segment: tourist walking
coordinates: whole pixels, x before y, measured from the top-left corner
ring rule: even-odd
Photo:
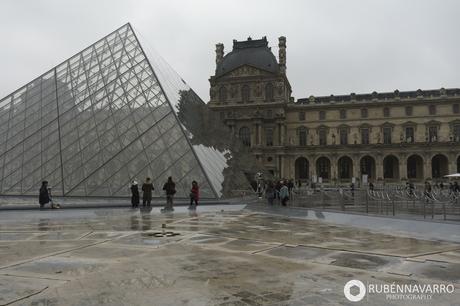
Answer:
[[[269,181],[265,190],[265,194],[267,201],[270,206],[272,206],[274,201],[275,195],[275,189],[272,181]]]
[[[139,204],[140,200],[139,190],[137,181],[133,180],[131,184],[130,191],[131,189],[131,200],[132,208],[137,208]]]
[[[147,205],[149,207],[151,206],[152,194],[152,193],[154,189],[153,183],[152,183],[150,178],[148,176],[142,186],[143,196],[143,207],[145,207]]]
[[[281,186],[279,194],[281,202],[281,203],[283,206],[287,206],[287,202],[289,199],[289,190],[286,183],[285,183]]]
[[[173,206],[173,197],[176,192],[175,185],[175,184],[173,181],[171,176],[170,176],[165,184],[164,183],[163,190],[165,191],[166,195],[166,205],[164,209],[161,211],[174,211]]]
[[[198,205],[199,195],[199,187],[197,182],[195,181],[192,182],[192,187],[190,191],[190,202],[189,209],[196,209],[197,205]],[[193,206],[193,202],[195,203]]]

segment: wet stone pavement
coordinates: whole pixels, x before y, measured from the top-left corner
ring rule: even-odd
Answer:
[[[25,211],[0,212],[0,305],[252,305],[460,305],[460,243],[450,241],[430,240],[373,231],[362,228],[338,225],[317,220],[307,220],[248,208],[243,205],[202,206],[192,213],[184,207],[178,207],[174,213],[161,214],[159,208],[143,211],[127,209],[104,209]],[[354,303],[347,300],[343,294],[344,283],[356,278],[364,283],[389,284],[419,284],[450,283],[455,287],[455,293],[432,296],[431,300],[390,300],[383,294],[369,294],[360,302]]]

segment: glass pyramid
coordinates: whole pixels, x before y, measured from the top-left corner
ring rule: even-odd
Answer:
[[[147,58],[130,24],[126,24],[110,34],[1,100],[0,105],[0,194],[19,195],[37,195],[42,180],[48,180],[55,196],[82,196],[121,197],[129,195],[129,184],[134,178],[141,183],[147,176],[154,180],[156,197],[163,195],[161,188],[169,175],[176,183],[177,197],[188,197],[192,180],[198,181],[202,198],[216,198],[225,194],[226,187],[233,189],[249,185],[242,175],[231,169],[232,152],[226,146],[207,143],[192,130],[187,130],[187,124],[180,122],[190,119],[183,113],[187,106],[197,112],[191,116],[207,116],[203,112],[205,105],[184,82],[179,87],[169,84],[169,95],[164,89],[153,67]]]

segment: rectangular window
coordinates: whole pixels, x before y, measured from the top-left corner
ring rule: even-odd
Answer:
[[[392,142],[392,128],[390,127],[387,127],[383,128],[383,138],[384,144],[391,144]]]
[[[406,116],[412,116],[413,110],[412,106],[406,106],[405,108],[405,112]]]
[[[343,110],[340,110],[340,119],[345,119],[347,118],[347,114],[345,109],[341,109]]]
[[[383,116],[386,117],[390,117],[390,108],[386,107],[383,109]]]
[[[305,128],[301,128],[300,130],[299,128],[299,145],[302,146],[306,146],[307,144],[307,132]]]
[[[339,132],[340,134],[340,144],[343,145],[347,145],[348,143],[348,129],[346,128],[341,128]]]
[[[436,113],[436,106],[434,105],[429,105],[429,114],[431,115],[435,115]]]
[[[325,120],[326,116],[326,112],[324,111],[319,111],[319,120]]]
[[[267,118],[272,118],[273,117],[273,113],[272,110],[268,109],[270,110],[267,110]]]
[[[299,112],[299,119],[300,121],[304,121],[305,119],[305,112]]]
[[[453,137],[454,137],[453,141],[458,142],[460,142],[460,124],[458,124],[453,126]]]
[[[273,128],[266,128],[265,130],[266,146],[273,146]]]
[[[367,118],[368,116],[368,110],[366,108],[362,108],[364,109],[361,109],[361,117],[363,118]]]
[[[361,130],[361,143],[364,144],[369,144],[369,130],[368,128],[364,128],[362,129]]]
[[[320,129],[319,132],[319,144],[322,145],[326,145],[327,143],[327,136],[326,129]]]
[[[460,113],[460,104],[453,104],[453,113],[457,114]]]
[[[438,130],[436,126],[433,126],[429,127],[429,142],[436,142],[437,140],[437,136],[438,138],[437,132]]]
[[[405,130],[405,138],[407,143],[413,143],[414,141],[414,128],[412,127],[406,127]]]

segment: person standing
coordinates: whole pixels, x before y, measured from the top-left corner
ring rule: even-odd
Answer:
[[[283,206],[287,206],[287,202],[289,199],[289,190],[286,183],[284,183],[280,189],[279,195],[280,193],[280,199]]]
[[[192,182],[192,187],[190,193],[190,204],[189,209],[196,209],[197,205],[198,205],[199,195],[199,187],[197,182],[195,181]],[[195,202],[195,205],[193,205],[193,202]]]
[[[170,176],[165,184],[164,183],[163,190],[165,191],[166,195],[166,205],[163,211],[174,211],[173,206],[173,197],[176,192],[175,185],[175,184],[173,181],[171,176]]]
[[[132,181],[131,188],[130,186],[132,196],[131,197],[132,208],[137,208],[138,206],[140,201],[140,197],[139,193],[138,184],[136,180]]]
[[[270,181],[270,183],[269,181],[265,190],[265,195],[267,199],[269,205],[272,206],[273,206],[273,204],[275,196],[275,190],[273,184],[274,183]]]
[[[425,182],[424,195],[427,203],[428,202],[432,199],[432,188],[431,184],[427,181]]]
[[[290,179],[287,186],[288,186],[289,193],[291,196],[292,191],[294,187],[293,179]]]
[[[354,197],[355,188],[355,184],[352,182],[350,186],[351,196]]]
[[[282,181],[280,181],[278,180],[275,186],[275,199],[276,197],[279,201],[280,199],[279,195],[280,191],[280,190],[282,186]]]
[[[145,207],[147,205],[149,208],[151,205],[152,196],[152,192],[154,189],[153,183],[152,183],[150,178],[148,176],[142,186],[143,196],[143,207]]]
[[[371,182],[370,181],[368,187],[370,191],[374,191],[374,184]]]
[[[47,181],[43,181],[41,187],[39,191],[39,200],[40,208],[43,208],[45,204],[51,203],[50,202],[50,196],[48,190],[48,183]]]

